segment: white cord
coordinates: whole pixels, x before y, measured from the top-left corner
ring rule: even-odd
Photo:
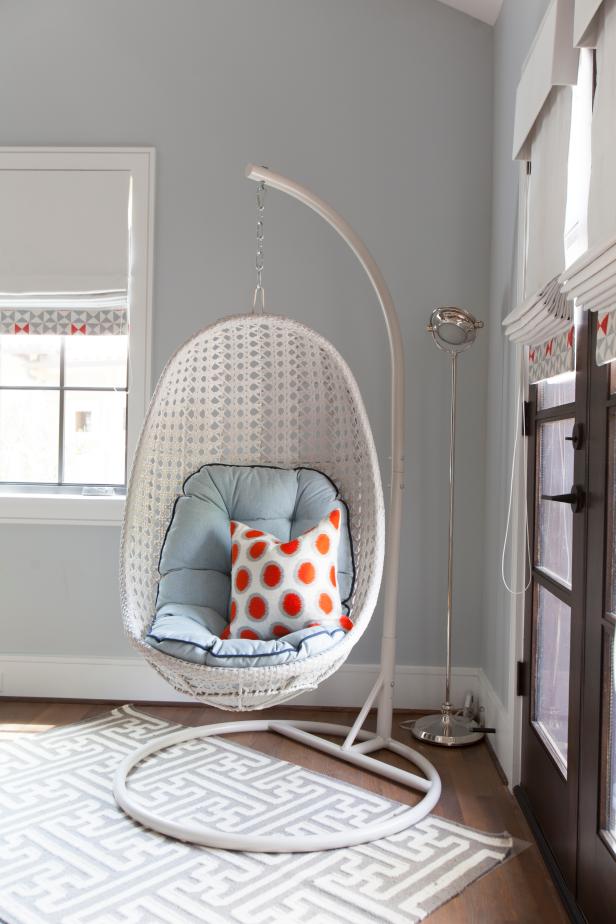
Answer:
[[[516,398],[516,409],[515,432],[512,459],[509,495],[506,527],[502,550],[501,567],[501,575],[504,586],[511,595],[516,596],[525,594],[529,587],[532,579],[531,568],[531,558],[528,511],[527,506],[527,467],[523,464],[524,517],[526,536],[526,550],[528,566],[528,581],[522,590],[515,590],[510,586],[505,575],[505,560],[511,520],[514,482],[517,451],[519,441],[521,420],[520,413],[523,398],[522,391],[522,376],[520,371],[520,388]]]
[[[505,560],[511,520],[516,459],[521,427],[521,421],[520,412],[523,400],[525,348],[523,346],[521,353],[519,372],[519,387],[516,397],[516,413],[514,443],[513,448],[506,528],[503,543],[501,562],[501,577],[506,590],[513,596],[519,596],[525,594],[530,586],[532,579],[530,538],[529,531],[527,481],[527,465],[523,463],[524,518],[526,535],[526,551],[528,567],[528,581],[522,590],[515,590],[510,586],[505,575]],[[521,188],[524,199],[523,209],[524,219],[523,237],[524,255],[522,267],[521,293],[526,292],[526,276],[529,239],[529,225],[528,221],[531,168],[530,162],[527,162],[523,186]]]

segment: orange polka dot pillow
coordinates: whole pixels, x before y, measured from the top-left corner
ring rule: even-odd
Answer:
[[[341,516],[339,508],[334,508],[314,527],[291,541],[283,542],[272,535],[236,521],[231,521],[231,557],[232,561],[229,624],[220,637],[260,640],[276,639],[305,628],[352,628],[352,622],[343,612],[337,580],[337,566]]]

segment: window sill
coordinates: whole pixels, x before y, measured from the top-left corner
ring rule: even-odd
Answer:
[[[122,524],[126,497],[102,497],[75,495],[41,494],[24,494],[0,495],[0,524],[68,525],[117,526]]]

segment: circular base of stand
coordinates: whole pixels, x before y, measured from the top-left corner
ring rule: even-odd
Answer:
[[[370,732],[360,731],[356,737],[361,744],[346,747],[318,737],[324,735],[346,737],[351,728],[335,724],[271,719],[220,723],[194,728],[186,728],[163,736],[137,749],[126,758],[117,770],[114,782],[114,796],[119,808],[143,825],[169,837],[207,847],[249,852],[286,853],[321,851],[358,845],[396,834],[424,818],[437,803],[441,792],[441,783],[437,771],[423,755],[392,739],[385,740]],[[173,745],[200,738],[243,732],[273,731],[360,767],[424,793],[418,804],[385,820],[364,827],[312,835],[271,834],[267,835],[226,833],[195,823],[177,823],[151,811],[136,798],[127,786],[128,775],[137,764],[149,756]],[[405,758],[423,773],[423,777],[375,759],[365,751],[387,749]]]
[[[462,719],[452,716],[446,718],[440,713],[419,718],[413,725],[411,729],[413,736],[420,740],[430,743],[448,747],[455,747],[478,743],[484,736],[483,732],[472,731],[468,723]]]

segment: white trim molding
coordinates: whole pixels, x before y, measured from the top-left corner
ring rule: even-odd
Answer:
[[[62,525],[121,526],[125,507],[125,496],[113,496],[115,497],[59,494],[18,494],[0,494],[0,524]]]
[[[478,671],[479,701],[485,711],[485,727],[494,727],[497,731],[489,736],[489,742],[506,777],[510,788],[519,783],[519,756],[516,752],[516,736],[514,732],[515,715],[513,711],[506,708],[484,671],[481,667]]]
[[[127,449],[127,460],[133,458],[151,392],[152,295],[153,279],[155,149],[150,147],[0,147],[0,171],[48,170],[53,171],[118,171],[128,174],[131,200],[130,261],[128,277],[130,329],[129,344],[129,371]],[[124,498],[82,496],[50,493],[46,494],[0,494],[0,523],[36,523],[116,525],[122,521]]]
[[[131,657],[58,656],[20,655],[0,655],[0,697],[42,697],[56,699],[91,699],[188,703],[194,700],[173,690],[143,659]],[[452,700],[461,707],[466,693],[471,692],[478,704],[485,708],[485,726],[496,727],[496,733],[490,735],[490,742],[511,786],[517,782],[512,713],[504,706],[481,667],[454,667],[452,671]],[[315,690],[294,699],[290,704],[320,707],[359,708],[379,675],[379,664],[346,664]],[[428,713],[439,709],[444,695],[445,669],[439,666],[399,665],[395,671],[394,708],[424,710]]]
[[[139,658],[16,654],[0,656],[0,697],[34,697],[185,702],[195,701],[175,692],[143,659]],[[293,704],[317,706],[360,707],[379,675],[379,664],[346,664],[315,690],[294,699]],[[439,708],[444,696],[445,667],[397,666],[395,677],[394,707],[401,708],[433,710]],[[454,667],[452,683],[453,702],[463,703],[466,692],[471,691],[477,698],[480,690],[480,669],[475,667]]]

